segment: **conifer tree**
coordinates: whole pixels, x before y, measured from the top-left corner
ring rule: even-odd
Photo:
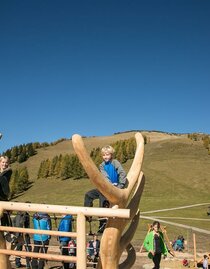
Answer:
[[[18,157],[18,162],[21,163],[27,160],[26,148],[24,148],[26,147],[22,148],[22,150],[19,156]]]
[[[29,184],[29,177],[28,172],[26,167],[21,167],[18,172],[18,183],[17,188],[19,192],[26,190]]]
[[[206,149],[209,149],[209,146],[210,140],[208,135],[205,135],[203,138],[203,144]]]
[[[57,163],[59,160],[58,156],[57,155],[52,159],[49,171],[49,176],[51,177],[56,175],[56,167]]]
[[[28,157],[35,155],[35,153],[36,153],[32,143],[28,143],[30,144],[27,144],[27,149],[26,149]]]
[[[56,163],[54,170],[54,175],[57,176],[58,179],[60,176],[61,167],[62,159],[63,158],[62,154],[60,154]]]
[[[17,185],[18,175],[18,171],[16,170],[14,170],[11,177],[10,182],[10,198],[12,198],[17,192]]]
[[[71,177],[71,172],[70,161],[70,157],[67,153],[62,159],[61,163],[61,167],[60,174],[61,179],[66,179]]]
[[[12,148],[11,152],[11,156],[10,160],[11,162],[15,162],[17,159],[19,152],[18,147],[16,146]]]

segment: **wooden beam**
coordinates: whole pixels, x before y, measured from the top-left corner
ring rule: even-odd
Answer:
[[[38,258],[48,260],[58,261],[73,262],[77,262],[77,257],[73,256],[69,256],[54,254],[48,254],[33,252],[21,251],[5,249],[0,249],[0,254],[9,255],[11,255],[23,257],[27,257]],[[4,267],[0,268],[3,269]]]
[[[17,232],[21,233],[38,234],[45,234],[55,236],[61,236],[72,237],[76,238],[77,237],[77,233],[75,232],[65,232],[57,231],[47,230],[43,230],[24,228],[16,227],[4,226],[0,226],[0,231]]]
[[[82,213],[86,216],[110,217],[123,218],[130,218],[130,210],[128,209],[103,208],[85,207],[81,207],[54,205],[41,204],[27,203],[9,202],[6,202],[0,201],[0,205],[3,210],[16,211],[38,212],[52,213],[65,214],[78,215],[76,214]]]

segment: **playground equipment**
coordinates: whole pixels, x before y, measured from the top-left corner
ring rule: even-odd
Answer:
[[[141,170],[144,152],[144,141],[143,136],[137,132],[135,136],[137,145],[134,159],[130,169],[127,175],[128,185],[125,189],[118,189],[105,179],[96,166],[90,157],[85,147],[82,139],[80,135],[73,135],[72,140],[74,149],[79,159],[91,181],[95,186],[109,201],[114,206],[111,208],[92,208],[45,205],[4,202],[0,202],[0,216],[4,210],[15,210],[54,213],[77,214],[77,233],[67,233],[72,237],[77,237],[78,257],[66,256],[26,252],[20,252],[12,250],[7,250],[4,238],[0,232],[0,269],[10,269],[7,255],[15,255],[24,256],[54,260],[71,261],[77,263],[77,269],[86,269],[86,245],[85,216],[109,217],[101,239],[100,255],[97,269],[130,269],[135,262],[136,258],[136,253],[134,248],[131,243],[133,237],[137,228],[140,214],[139,209],[139,205],[144,186],[145,180],[144,176]],[[8,227],[4,227],[0,226],[0,231],[15,231],[31,233],[37,233],[37,230],[20,228]],[[120,257],[125,249],[128,255],[120,265]],[[44,234],[60,235],[64,232],[44,231]]]
[[[129,221],[125,219],[121,219],[109,218],[101,240],[100,255],[98,266],[97,269],[118,269],[116,268],[124,269],[131,268],[135,261],[136,257],[135,249],[130,242],[132,239],[138,225],[140,212],[138,208],[144,186],[145,180],[141,168],[143,160],[144,148],[144,141],[143,136],[137,132],[135,136],[137,145],[135,156],[131,167],[127,175],[128,185],[126,189],[118,189],[105,179],[105,178],[100,172],[88,154],[80,135],[75,135],[72,137],[72,141],[75,151],[91,181],[102,194],[108,199],[111,204],[116,205],[120,208],[125,208],[130,209],[130,225],[124,233],[125,228]],[[120,258],[124,250],[126,250],[128,254],[126,259],[120,264],[119,263]],[[134,192],[129,202],[132,191],[136,187]]]

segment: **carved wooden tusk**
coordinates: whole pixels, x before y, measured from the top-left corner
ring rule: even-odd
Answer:
[[[96,166],[88,154],[81,137],[81,136],[76,134],[72,136],[72,141],[74,149],[82,165],[89,177],[91,181],[96,187],[111,203],[115,204],[119,204],[123,203],[126,199],[125,190],[123,189],[119,189],[112,185],[102,174]]]
[[[118,254],[120,254],[120,257],[124,249],[128,246],[132,239],[138,226],[140,214],[139,210],[138,212],[133,219],[129,227],[126,232],[125,232],[121,238],[120,243],[120,252],[122,252]]]
[[[119,269],[129,269],[134,265],[136,258],[136,253],[134,248],[130,243],[127,248],[126,247],[127,253],[128,255],[126,260],[121,264],[119,265]]]

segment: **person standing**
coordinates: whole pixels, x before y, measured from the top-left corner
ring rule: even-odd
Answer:
[[[15,227],[26,228],[30,228],[30,216],[28,212],[24,212],[18,211],[16,215],[13,220],[13,226]],[[21,251],[22,251],[23,247],[23,243],[25,245],[26,251],[31,251],[30,241],[30,237],[29,234],[17,233],[15,233],[16,240],[17,242],[16,246],[16,250]],[[15,260],[16,268],[18,268],[22,267],[21,260],[21,258],[20,257],[16,257]],[[26,268],[30,268],[30,258],[28,257],[26,257]]]
[[[52,228],[51,220],[50,216],[46,213],[35,213],[33,216],[33,223],[34,229],[41,230],[51,230]],[[43,253],[47,253],[49,243],[51,236],[46,234],[34,234],[33,238],[34,240],[34,247],[33,252],[35,252],[39,253],[39,252]],[[41,259],[37,260],[37,258],[33,258],[32,261],[32,269],[44,269],[45,264],[45,260]]]
[[[58,231],[68,232],[72,232],[72,215],[70,215],[66,214],[68,215],[63,215],[63,216],[59,224]],[[63,236],[59,236],[58,240],[59,239],[61,251],[62,255],[69,255],[68,250],[68,246],[69,242],[71,239],[71,237]],[[69,269],[69,263],[65,263],[64,261],[63,266],[64,269]]]
[[[10,190],[9,184],[12,173],[12,169],[9,166],[9,158],[6,156],[1,156],[0,159],[0,201],[7,201],[9,200]],[[5,211],[3,214],[3,216],[1,218],[1,225],[4,226],[12,226],[12,222],[10,217],[10,213],[9,211]]]
[[[203,269],[208,269],[208,257],[209,256],[205,255],[203,257]]]
[[[163,233],[159,230],[160,228],[160,224],[158,221],[154,221],[152,225],[152,229],[151,230],[146,236],[143,244],[145,248],[148,252],[148,257],[153,260],[154,265],[153,269],[159,269],[160,267],[161,257],[162,253],[165,257],[166,256],[168,252],[164,239]]]
[[[96,263],[98,262],[100,246],[100,240],[98,239],[96,234],[93,234],[93,239],[88,242],[88,256],[89,260],[93,262],[93,267],[96,268]]]

